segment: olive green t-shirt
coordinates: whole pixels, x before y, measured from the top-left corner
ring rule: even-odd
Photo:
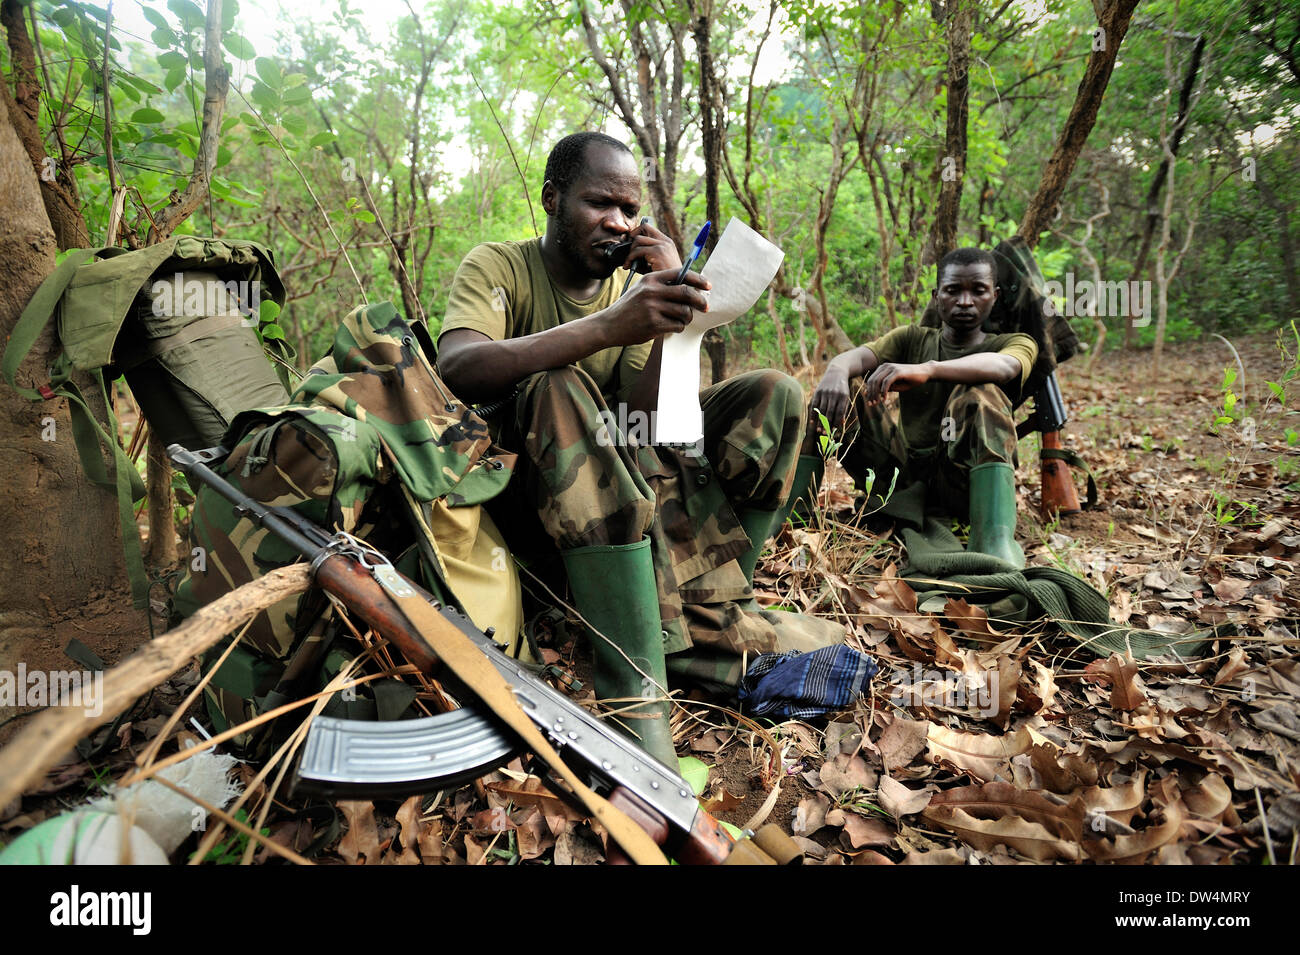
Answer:
[[[1020,333],[989,335],[980,343],[966,348],[957,348],[944,341],[938,328],[909,325],[894,330],[866,345],[880,362],[918,364],[934,360],[945,361],[972,354],[992,352],[1015,357],[1022,367],[1020,377],[1000,386],[1013,403],[1017,401],[1037,357],[1037,345],[1030,336]],[[943,381],[932,381],[900,393],[900,417],[907,447],[918,450],[933,448],[939,444],[944,409],[955,383]]]
[[[470,251],[459,266],[453,280],[440,336],[453,329],[470,328],[498,341],[528,336],[592,314],[612,305],[620,295],[627,273],[621,269],[603,282],[594,298],[580,302],[564,294],[552,283],[541,256],[540,239],[480,244]],[[607,401],[625,401],[650,352],[653,344],[649,342],[638,345],[603,349],[575,363],[594,380]]]

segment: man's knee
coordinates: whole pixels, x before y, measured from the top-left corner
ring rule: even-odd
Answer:
[[[954,386],[947,403],[948,409],[958,409],[968,405],[973,405],[993,411],[1002,413],[1010,417],[1012,413],[1012,404],[1010,399],[997,383],[983,383],[981,384],[961,384]]]
[[[995,461],[1015,464],[1017,438],[1011,400],[997,384],[988,383],[956,386],[946,405],[940,435],[941,441],[948,446],[948,456],[958,463],[968,466]]]
[[[761,369],[745,373],[729,380],[745,391],[751,419],[756,427],[761,427],[764,421],[798,422],[801,426],[804,420],[806,399],[802,386],[792,376],[775,369]]]
[[[525,378],[519,385],[518,409],[524,426],[539,417],[547,419],[568,419],[580,421],[594,429],[599,423],[599,412],[606,407],[598,387],[586,373],[573,365],[539,372]]]

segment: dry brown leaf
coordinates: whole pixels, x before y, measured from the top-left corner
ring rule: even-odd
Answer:
[[[381,864],[388,865],[397,865],[401,866],[410,865],[421,865],[421,859],[412,849],[403,847],[400,853],[395,852],[391,850],[385,853],[381,860]]]
[[[576,827],[557,835],[553,860],[555,865],[594,865],[604,860],[598,837],[592,832]]]
[[[466,855],[466,864],[472,866],[485,864],[487,848],[490,843],[490,837],[477,838],[471,834],[465,834],[464,839],[464,844]]]
[[[1116,652],[1105,661],[1097,660],[1090,662],[1085,669],[1084,679],[1105,684],[1111,686],[1110,705],[1114,708],[1125,711],[1133,710],[1147,701],[1138,673],[1138,668],[1135,662]]]
[[[936,849],[928,851],[909,851],[900,864],[905,865],[967,865],[967,859],[959,849]]]
[[[852,865],[895,865],[895,863],[886,856],[873,850],[867,850],[853,855]]]
[[[1188,854],[1186,847],[1180,844],[1168,844],[1159,849],[1154,861],[1157,865],[1194,865]]]
[[[932,638],[936,649],[935,658],[935,663],[940,666],[960,669],[963,665],[962,651],[957,646],[950,636],[941,629],[937,628]]]
[[[1095,763],[1087,761],[1076,755],[1066,753],[1052,743],[1037,743],[1030,747],[1028,755],[1030,764],[1037,774],[1045,790],[1064,795],[1072,793],[1082,786],[1094,785],[1097,780],[1097,767]]]
[[[550,833],[540,808],[533,806],[518,813],[515,822],[516,843],[520,857],[525,860],[537,858],[555,844],[555,839]]]
[[[810,836],[825,825],[827,813],[830,808],[830,802],[823,794],[815,793],[800,801],[795,811],[792,827],[792,833],[797,836]]]
[[[692,740],[690,745],[691,751],[709,754],[717,753],[730,739],[733,734],[721,729],[711,729]]]
[[[806,755],[811,756],[820,755],[822,751],[821,734],[813,727],[805,723],[791,720],[780,725],[781,732],[795,739],[796,751],[799,755]]]
[[[1028,694],[1032,696],[1033,700],[1030,711],[1036,714],[1048,713],[1053,709],[1058,688],[1055,679],[1055,671],[1049,667],[1035,660],[1029,660],[1033,673],[1032,679],[1022,676],[1021,687],[1027,688]]]
[[[928,755],[930,762],[947,764],[982,781],[992,781],[1000,776],[1006,779],[1011,778],[1010,759],[1029,750],[1032,741],[1029,733],[1023,726],[1013,734],[1005,736],[960,732],[932,723],[927,731]]]
[[[338,847],[339,854],[350,864],[379,864],[379,840],[373,812],[374,807],[371,801],[350,801],[344,800],[335,803],[347,821],[347,831],[341,840]]]
[[[1130,826],[1134,816],[1145,802],[1147,797],[1146,782],[1147,772],[1145,768],[1139,767],[1133,776],[1108,786],[1091,786],[1080,795],[1089,814],[1102,814],[1121,823],[1125,826]]]
[[[879,599],[867,599],[860,612],[866,621],[876,623],[891,632],[905,656],[918,662],[929,663],[935,660],[935,639],[942,631],[936,619],[919,611],[915,593],[907,583],[897,577],[886,576],[876,581],[874,586]]]
[[[539,806],[547,817],[560,816],[574,822],[579,821],[585,817],[549,789],[541,779],[530,775],[521,782],[510,779],[498,782],[487,783],[485,789],[506,797],[518,807]]]
[[[963,599],[949,598],[944,608],[944,615],[957,626],[959,630],[975,639],[992,644],[998,643],[1005,635],[997,631],[989,624],[987,612],[981,607],[970,605]]]
[[[1271,833],[1280,838],[1285,837],[1289,838],[1293,832],[1300,829],[1300,794],[1289,793],[1268,803],[1264,817]],[[1245,831],[1259,834],[1265,824],[1258,816],[1245,827]]]
[[[706,812],[712,815],[725,812],[735,808],[744,802],[744,798],[732,794],[723,786],[710,797],[701,801],[701,808]]]
[[[1232,780],[1235,789],[1247,790],[1257,786],[1263,790],[1286,791],[1292,788],[1292,783],[1285,777],[1261,763],[1250,761],[1234,751],[1224,738],[1202,727],[1191,730],[1183,742],[1155,741],[1136,738],[1109,741],[1089,740],[1082,743],[1087,752],[1106,757],[1121,765],[1126,765],[1143,756],[1154,756],[1156,761],[1162,763],[1171,758],[1178,758],[1221,773]]]
[[[403,846],[410,851],[418,846],[420,833],[419,820],[421,801],[421,796],[411,796],[401,804],[395,816],[400,825],[400,839]]]
[[[1283,736],[1300,743],[1300,718],[1293,705],[1280,704],[1256,713],[1252,717],[1254,722],[1260,729]]]
[[[876,743],[885,766],[890,770],[907,766],[918,755],[926,750],[928,733],[930,722],[923,720],[913,720],[897,714],[879,714],[876,721],[884,723],[884,727]]]
[[[471,830],[477,834],[495,835],[516,827],[503,807],[493,807],[476,813],[471,820]]]
[[[1163,818],[1160,824],[1136,833],[1119,835],[1111,839],[1085,840],[1084,847],[1089,856],[1097,861],[1141,863],[1153,852],[1177,839],[1187,815],[1187,811],[1179,798],[1176,783],[1172,777],[1166,777],[1152,787],[1153,796],[1159,808],[1157,814]]]
[[[1183,803],[1192,815],[1202,819],[1219,821],[1231,808],[1231,791],[1221,775],[1210,773],[1197,783],[1182,790],[1180,796]]]
[[[444,850],[441,820],[435,819],[421,829],[418,839],[419,850],[422,861],[426,865],[435,865],[442,864],[444,860],[443,854]]]
[[[850,848],[859,849],[868,846],[889,846],[894,841],[895,831],[880,819],[868,818],[853,812],[846,812],[840,839],[842,843],[846,843]]]
[[[1111,618],[1116,624],[1123,625],[1128,623],[1134,611],[1132,594],[1126,590],[1118,590],[1115,594],[1111,611]]]
[[[1244,648],[1235,646],[1228,654],[1226,659],[1213,679],[1213,685],[1217,686],[1227,683],[1244,671],[1248,669],[1250,665],[1247,660]]]
[[[835,721],[827,724],[824,734],[824,746],[823,755],[825,759],[830,760],[842,754],[853,754],[857,752],[861,739],[861,731],[856,722],[848,721]]]
[[[1003,729],[1007,727],[1018,693],[1018,688],[1022,672],[1022,666],[1019,659],[1008,654],[1002,654],[997,657],[996,665],[988,670],[987,681],[996,678],[997,697],[997,712],[987,718]]]
[[[911,815],[923,811],[932,799],[932,793],[923,790],[913,791],[891,777],[885,776],[880,779],[878,797],[881,807],[891,814],[896,820],[905,815]]]
[[[313,834],[311,823],[304,818],[284,822],[272,827],[268,840],[299,853],[310,844]],[[274,853],[264,845],[255,855],[255,863],[264,864]]]
[[[1023,791],[1007,783],[992,782],[980,785],[968,786],[936,794],[922,816],[929,821],[955,833],[965,842],[975,848],[987,851],[998,845],[1005,845],[1036,861],[1059,859],[1076,861],[1082,856],[1079,842],[1082,828],[1083,808],[1081,801],[1075,799],[1065,806],[1054,803],[1037,793]]]
[[[875,789],[877,776],[860,756],[840,755],[822,765],[820,772],[821,788],[836,799],[844,793],[857,788]]]
[[[1225,577],[1219,581],[1212,583],[1211,587],[1216,597],[1221,600],[1229,603],[1241,600],[1250,585],[1250,581],[1236,578],[1229,578]]]

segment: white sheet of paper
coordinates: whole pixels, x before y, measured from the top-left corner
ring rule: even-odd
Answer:
[[[741,221],[732,217],[701,273],[712,282],[713,289],[705,294],[709,302],[709,312],[694,312],[692,321],[683,332],[665,336],[662,352],[655,434],[656,443],[694,443],[703,436],[701,408],[698,395],[700,388],[700,349],[703,336],[708,330],[730,322],[752,307],[774,278],[784,256],[783,251]]]

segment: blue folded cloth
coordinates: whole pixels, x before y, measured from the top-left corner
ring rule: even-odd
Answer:
[[[779,719],[803,719],[819,716],[848,706],[861,694],[867,682],[879,669],[872,658],[846,645],[836,645],[805,653],[794,651],[782,654],[764,654],[755,659],[743,677],[738,692],[742,709],[755,716],[767,716]]]

